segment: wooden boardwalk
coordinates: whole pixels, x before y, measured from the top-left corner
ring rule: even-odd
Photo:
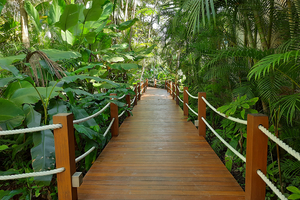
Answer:
[[[183,112],[180,108],[165,90],[153,88],[148,88],[146,92],[133,110],[133,116],[127,118],[120,127],[120,132],[119,136],[112,139],[95,162],[84,178],[84,182],[78,190],[79,200],[104,199],[151,199],[155,200],[164,199],[204,199],[229,200],[244,199],[244,192],[208,144],[203,137],[198,136],[198,132],[194,125],[183,117]]]

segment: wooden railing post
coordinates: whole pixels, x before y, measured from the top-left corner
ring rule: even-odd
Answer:
[[[146,80],[146,90],[148,87],[148,77]]]
[[[111,119],[115,118],[115,119],[112,125],[111,130],[112,136],[118,136],[119,134],[119,125],[118,110],[118,106],[116,104],[112,103],[110,105],[110,115]],[[116,94],[112,93],[111,92],[110,96],[116,96]],[[114,98],[114,97],[110,99],[112,100],[116,98]]]
[[[246,164],[245,190],[245,200],[264,200],[266,191],[266,185],[264,181],[258,176],[257,171],[259,168],[266,175],[267,161],[268,137],[258,129],[258,126],[261,125],[268,129],[269,126],[268,117],[264,115],[260,114],[248,114],[247,119],[247,133]]]
[[[170,90],[170,95],[172,96],[173,95],[172,86],[172,82],[170,80],[170,88],[169,86]]]
[[[179,92],[178,88],[179,86],[178,81],[176,85],[175,84],[176,90],[175,88],[176,92],[176,104],[179,105],[179,101],[178,96],[179,98]]]
[[[132,107],[131,106],[131,101],[130,94],[127,94],[126,97],[126,103],[128,104],[128,108]],[[131,112],[127,111],[127,116],[130,117],[130,113]]]
[[[172,94],[173,97],[173,101],[175,98],[175,93],[176,95],[175,88],[175,82],[172,82],[173,92],[173,96]]]
[[[58,199],[65,199],[76,200],[78,199],[77,194],[77,188],[72,187],[72,175],[76,172],[75,157],[75,140],[73,122],[73,113],[65,113],[63,114],[58,114],[53,117],[53,124],[62,124],[62,128],[54,130],[55,151],[56,163],[56,168],[64,167],[65,171],[57,174],[57,179]]]
[[[154,79],[154,86],[156,89],[156,79]]]
[[[188,107],[186,106],[186,102],[188,105],[188,95],[186,91],[187,90],[188,92],[188,87],[184,87],[184,92],[183,90],[184,96],[183,95],[184,101],[183,99],[184,103],[183,104],[184,116],[187,116],[188,118]]]
[[[140,92],[141,90],[141,82],[139,82],[138,85],[138,100],[142,99],[141,98]]]
[[[167,87],[167,81],[165,80],[164,90],[165,89],[167,89],[166,85]]]
[[[135,98],[134,105],[136,106],[137,105],[138,97],[137,98],[138,85],[136,84],[134,85],[135,91],[134,89],[135,94]]]
[[[199,136],[203,136],[205,139],[206,135],[206,124],[203,122],[202,117],[205,119],[206,119],[206,104],[203,100],[202,97],[206,98],[206,93],[204,92],[198,92],[198,128]]]

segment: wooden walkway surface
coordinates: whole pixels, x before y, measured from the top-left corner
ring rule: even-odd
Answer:
[[[206,199],[229,200],[244,199],[244,192],[208,144],[203,137],[198,136],[198,132],[194,125],[183,117],[183,112],[180,108],[165,90],[153,88],[149,87],[139,103],[133,110],[133,116],[126,119],[120,127],[120,131],[119,136],[114,138],[110,141],[84,178],[84,182],[78,190],[79,200],[104,199],[151,199],[155,200],[164,199]]]

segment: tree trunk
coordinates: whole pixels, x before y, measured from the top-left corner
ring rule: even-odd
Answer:
[[[295,24],[295,22],[293,22],[292,6],[292,4],[290,0],[286,0],[286,2],[288,10],[288,16],[289,20],[290,34],[291,38],[295,37],[294,36],[294,31],[293,24]]]
[[[258,32],[260,37],[261,43],[263,50],[267,50],[268,49],[268,45],[266,39],[265,34],[263,29],[261,20],[259,14],[257,10],[253,9],[253,11],[255,22],[257,26]]]
[[[19,0],[20,10],[20,14],[21,28],[21,32],[22,42],[25,48],[30,48],[29,34],[28,31],[28,16],[24,8],[24,0]]]
[[[129,50],[131,50],[131,43],[133,31],[132,25],[130,29],[129,45]],[[133,0],[133,6],[134,4],[133,9],[132,18],[136,17],[135,16],[136,6],[136,0]]]
[[[129,0],[126,0],[125,9],[124,20],[127,21],[128,13],[128,4]]]

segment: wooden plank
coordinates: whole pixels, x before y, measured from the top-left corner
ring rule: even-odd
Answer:
[[[79,199],[87,200],[92,199],[195,199],[206,199],[239,200],[245,198],[244,192],[214,152],[206,141],[204,137],[200,136],[197,128],[183,116],[183,112],[166,90],[158,89],[149,87],[147,91],[143,96],[138,106],[134,107],[132,117],[126,119],[119,129],[119,136],[112,139],[95,162],[84,178],[82,186],[78,189]]]

